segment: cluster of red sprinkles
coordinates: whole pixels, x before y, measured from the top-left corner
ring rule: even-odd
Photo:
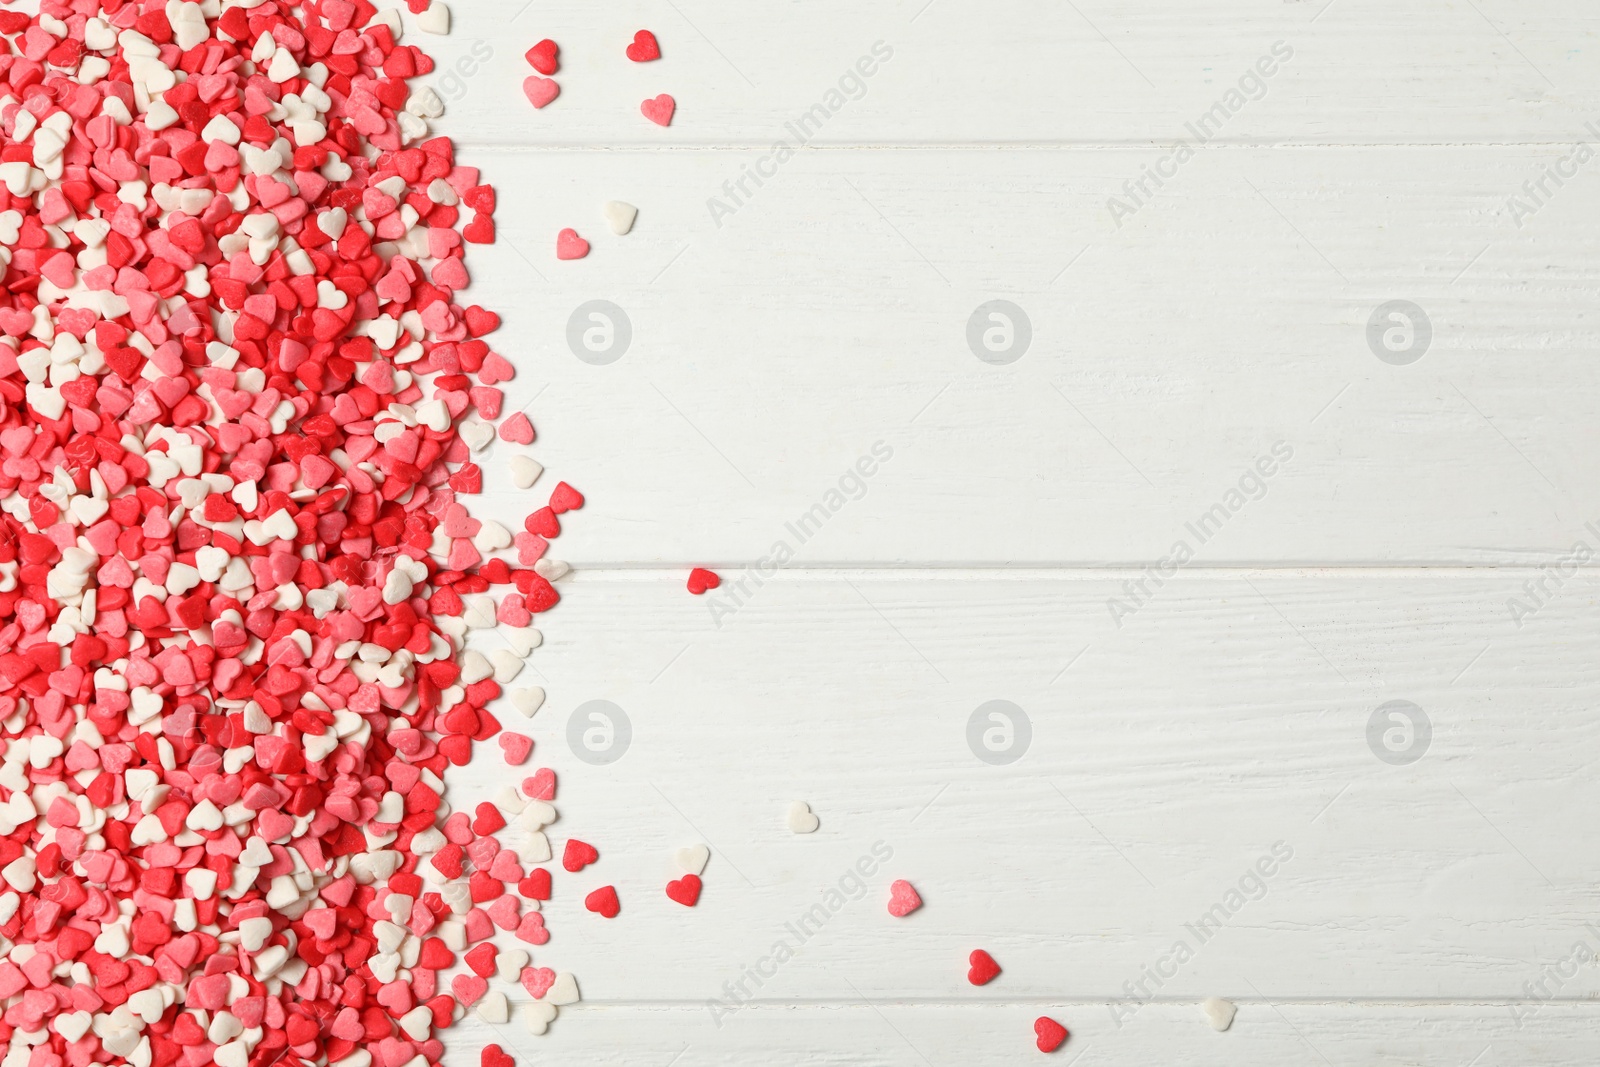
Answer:
[[[482,490],[474,455],[492,444],[511,365],[488,345],[499,317],[456,300],[468,281],[463,242],[492,240],[495,193],[428,128],[439,97],[407,80],[432,70],[427,55],[400,40],[403,16],[359,0],[41,1],[39,14],[0,13],[0,738],[0,1034],[6,1067],[328,1064],[421,1067],[441,1059],[439,1032],[470,1008],[503,1023],[509,1003],[486,978],[537,988],[536,1033],[577,996],[575,983],[491,942],[498,929],[534,946],[548,939],[538,901],[547,898],[554,775],[541,770],[515,795],[453,815],[442,797],[444,771],[501,730],[487,708],[521,667],[515,656],[464,651],[468,630],[499,627],[524,654],[538,641],[532,618],[558,602],[545,542],[583,498],[564,484],[517,535],[471,517],[461,500]],[[522,832],[520,857],[491,836],[509,823]],[[499,448],[533,439],[524,416]],[[543,694],[522,689],[519,708],[531,712]]]

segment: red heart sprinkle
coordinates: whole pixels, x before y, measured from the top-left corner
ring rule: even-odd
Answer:
[[[569,839],[566,844],[563,855],[562,862],[563,868],[567,871],[573,873],[580,871],[586,866],[597,861],[599,857],[598,851],[592,846],[578,839]]]
[[[662,94],[641,103],[640,109],[642,114],[653,123],[663,127],[669,126],[675,111],[675,101],[673,97],[667,94]]]
[[[481,1067],[514,1067],[515,1063],[514,1059],[502,1050],[498,1044],[489,1044],[482,1049],[480,1063]]]
[[[627,58],[635,62],[648,62],[660,58],[661,54],[658,41],[652,32],[647,30],[638,30],[635,35],[633,41],[626,49]]]
[[[475,817],[472,824],[473,832],[481,836],[491,834],[506,826],[506,822],[502,813],[493,803],[485,801],[478,804],[475,810]]]
[[[547,38],[538,42],[525,53],[525,58],[530,65],[542,75],[554,75],[559,70],[559,46],[552,40]]]
[[[677,880],[669,881],[666,887],[666,895],[674,901],[686,907],[693,907],[697,903],[702,887],[702,881],[700,877],[691,873]]]
[[[524,898],[533,900],[546,901],[551,898],[552,879],[549,871],[545,868],[535,867],[518,885],[518,891]]]
[[[969,981],[972,985],[979,986],[985,985],[1001,973],[1001,969],[992,956],[980,948],[972,952],[969,957],[970,968],[967,976]]]
[[[1059,1047],[1069,1036],[1069,1031],[1063,1026],[1048,1016],[1041,1016],[1035,1020],[1034,1030],[1037,1037],[1036,1044],[1041,1052],[1050,1053]]]
[[[473,972],[481,977],[487,978],[495,973],[497,952],[496,947],[491,943],[485,942],[468,951],[463,957],[464,961]]]
[[[560,535],[560,525],[553,508],[547,506],[539,509],[528,516],[524,521],[524,525],[527,532],[549,539]]]
[[[584,496],[564,481],[559,483],[552,492],[550,500],[550,508],[558,515],[571,510],[581,509],[584,503]]]
[[[587,895],[584,902],[586,909],[607,918],[613,918],[620,912],[620,903],[614,887],[608,885],[595,890]]]
[[[692,569],[687,581],[687,590],[694,595],[701,595],[708,590],[717,588],[721,585],[720,577],[715,573],[707,569],[697,567]]]

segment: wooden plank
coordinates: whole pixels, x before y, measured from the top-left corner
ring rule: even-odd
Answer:
[[[697,1007],[581,1006],[565,1010],[545,1037],[529,1037],[518,1020],[495,1028],[472,1020],[451,1031],[449,1067],[469,1067],[482,1044],[495,1040],[522,1062],[552,1056],[564,1064],[648,1064],[708,1067],[766,1062],[837,1067],[926,1067],[931,1064],[1034,1062],[1033,1019],[1045,1013],[1067,1024],[1073,1035],[1054,1057],[1062,1063],[1158,1063],[1184,1067],[1276,1067],[1289,1063],[1360,1067],[1408,1067],[1420,1063],[1461,1064],[1473,1062],[1561,1067],[1586,1067],[1593,1062],[1594,1004],[1545,1004],[1518,1029],[1507,1005],[1357,1004],[1300,1004],[1242,998],[1233,1028],[1221,1035],[1210,1030],[1194,1003],[1153,1003],[1119,1030],[1109,1020],[1110,1005],[1050,1002],[1025,1005],[998,1004],[974,992],[964,1003],[785,1005],[747,1006],[719,1031]]]
[[[758,590],[719,629],[676,574],[632,571],[574,577],[524,680],[544,685],[550,698],[531,724],[537,764],[555,767],[561,782],[555,848],[574,835],[600,848],[600,864],[558,879],[540,965],[575,970],[592,999],[706,998],[800,930],[816,934],[762,994],[785,1000],[838,999],[841,972],[878,997],[951,999],[968,994],[960,961],[981,945],[1003,962],[1005,997],[1115,998],[1184,940],[1196,956],[1162,994],[1197,997],[1247,978],[1272,997],[1504,999],[1583,938],[1600,952],[1600,934],[1589,929],[1597,856],[1555,812],[1589,810],[1600,796],[1588,769],[1600,751],[1592,709],[1600,695],[1600,582],[1577,573],[1518,629],[1505,608],[1523,576],[1494,572],[1383,574],[1194,573],[1178,577],[1118,629],[1105,608],[1122,577],[1034,573],[937,577],[879,572],[781,577]],[[1384,762],[1368,728],[1378,708],[1398,699],[1421,708],[1432,727],[1415,763]],[[691,913],[664,898],[673,850],[700,840],[714,848],[702,901]],[[981,760],[970,733],[1005,724],[978,710],[1001,699],[1027,716],[1027,745],[1009,765]],[[623,709],[630,740],[616,761],[597,766],[579,758],[595,699]],[[486,758],[451,779],[452,801],[463,809],[527,773]],[[884,912],[888,882],[910,878],[928,905],[904,922]],[[582,911],[581,896],[607,882],[620,889],[623,914],[609,922]],[[782,823],[788,803],[810,802],[822,829],[796,837]],[[1600,992],[1589,969],[1568,991]]]
[[[841,0],[754,9],[692,0],[670,5],[478,0],[454,5],[454,30],[447,39],[421,38],[441,63],[433,80],[447,102],[451,134],[472,143],[573,145],[583,147],[713,145],[765,149],[808,113],[805,141],[825,145],[959,143],[1169,144],[1190,136],[1189,121],[1207,137],[1234,143],[1571,143],[1600,109],[1600,66],[1593,61],[1600,21],[1583,0],[1548,0],[1534,5],[1485,0],[1401,6],[1376,0],[1316,0],[1268,5],[1238,0],[1156,0],[1134,8],[1104,0],[1071,4],[983,6],[952,0],[857,3]],[[562,45],[561,98],[540,112],[521,97],[525,49],[545,36]],[[638,113],[639,101],[663,92],[674,94],[681,109],[670,130],[654,127]],[[655,30],[665,55],[656,63],[632,64],[623,50],[641,26]]]
[[[1594,183],[1572,184],[1518,229],[1505,202],[1534,171],[1535,156],[1520,148],[1222,150],[1194,160],[1118,229],[1105,205],[1147,158],[1133,151],[813,153],[794,161],[719,229],[704,205],[737,170],[723,153],[471,154],[503,186],[531,169],[541,174],[538,197],[503,196],[499,244],[475,252],[473,299],[506,312],[496,343],[521,368],[507,410],[531,403],[541,461],[590,497],[563,552],[578,562],[754,563],[785,539],[800,563],[1140,564],[1158,560],[1186,538],[1203,564],[1538,563],[1571,545],[1600,514],[1600,459],[1594,418],[1600,338],[1590,304],[1600,277],[1600,238],[1582,222],[1600,208]],[[1019,306],[1031,324],[1031,346],[1009,366],[982,362],[968,343],[969,323],[980,306],[1000,298]],[[1420,305],[1432,334],[1421,361],[1394,366],[1369,347],[1369,320],[1393,299]],[[622,307],[632,332],[626,354],[604,366],[581,361],[568,346],[597,298]],[[598,206],[612,196],[641,205],[636,232],[622,239],[605,233]],[[596,248],[585,261],[557,263],[552,238],[566,224],[591,236]],[[528,504],[489,460],[491,503],[518,520]],[[1223,504],[1226,529],[1200,546],[1186,528]],[[1262,485],[1251,470],[1277,447],[1294,451]],[[893,452],[866,480],[851,473],[876,448]],[[810,511],[804,544],[789,528]]]

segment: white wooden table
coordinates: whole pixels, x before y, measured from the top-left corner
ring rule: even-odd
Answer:
[[[506,316],[496,346],[518,365],[507,410],[530,402],[540,461],[587,494],[555,551],[577,568],[532,660],[550,695],[532,730],[561,784],[555,837],[594,841],[601,864],[558,881],[540,964],[577,972],[585,997],[542,1038],[472,1022],[452,1032],[455,1065],[495,1039],[525,1063],[657,1065],[1028,1063],[1035,1016],[1049,1013],[1074,1031],[1056,1062],[1179,1065],[1594,1065],[1600,940],[1594,760],[1600,755],[1600,569],[1565,557],[1600,552],[1600,165],[1572,146],[1600,144],[1600,10],[1587,0],[1192,0],[1008,2],[461,0],[449,38],[426,38],[449,111],[438,124],[500,190],[499,244],[472,252],[473,298]],[[735,1013],[707,1009],[879,841],[894,857]],[[581,761],[565,740],[575,709],[597,699],[624,709],[632,741],[614,763]],[[632,338],[611,363],[569,349],[569,318],[596,299],[624,310]],[[536,113],[520,97],[524,49],[547,35],[562,45],[561,99]],[[975,755],[968,722],[990,700],[1026,714],[1027,749]],[[702,903],[690,912],[661,895],[678,845],[711,844]],[[453,780],[458,808],[515,778],[490,758]],[[488,507],[515,523],[530,506],[491,459]],[[927,905],[905,921],[885,914],[888,880],[913,880]],[[609,923],[581,910],[584,890],[616,883],[624,910]],[[982,990],[964,981],[968,951],[992,951],[1005,973]],[[1196,1004],[1214,994],[1240,1005],[1231,1032],[1209,1030]],[[614,197],[640,206],[632,235],[610,235],[599,206]],[[587,260],[556,262],[555,232],[572,225],[595,244]],[[639,27],[658,34],[665,58],[636,66],[621,51]],[[671,129],[644,122],[637,103],[665,91],[679,102]],[[730,584],[701,599],[683,589],[691,565],[714,566]],[[784,829],[785,807],[809,800],[822,828],[806,838]],[[808,113],[808,145],[779,164],[771,150]],[[977,750],[1022,742],[983,713]],[[1293,854],[1258,883],[1249,872],[1278,843]],[[1210,142],[1178,161],[1192,123]]]

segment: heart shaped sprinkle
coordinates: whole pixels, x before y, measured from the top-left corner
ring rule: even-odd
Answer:
[[[572,260],[584,258],[590,250],[589,242],[584,239],[574,230],[566,227],[559,232],[557,240],[557,258],[561,260]]]
[[[1222,998],[1212,997],[1202,1002],[1201,1007],[1211,1027],[1220,1033],[1229,1029],[1235,1017],[1237,1007],[1231,1002]]]
[[[472,971],[480,977],[487,978],[496,973],[497,948],[491,943],[485,942],[464,953],[463,960]]]
[[[531,996],[536,999],[542,998],[556,979],[556,973],[553,969],[538,967],[527,967],[521,973],[521,983]]]
[[[972,951],[969,957],[969,970],[967,976],[969,982],[975,986],[982,986],[993,980],[997,975],[1001,973],[1001,969],[992,956],[982,949]]]
[[[578,839],[569,839],[566,844],[563,855],[562,862],[563,868],[570,873],[580,872],[584,867],[597,861],[599,857],[599,853],[594,847]]]
[[[514,1067],[515,1061],[509,1054],[505,1053],[498,1044],[488,1044],[482,1049],[480,1059],[480,1067]]]
[[[524,1017],[529,1033],[535,1036],[543,1036],[548,1030],[549,1024],[556,1018],[559,1009],[554,1005],[542,1000],[536,1000],[528,1003],[524,1009]]]
[[[808,834],[817,830],[820,824],[818,817],[811,811],[808,804],[803,801],[794,801],[790,806],[787,813],[787,827],[796,834]]]
[[[684,872],[699,875],[703,873],[709,859],[709,848],[703,843],[676,850],[674,857],[676,863]]]
[[[691,873],[673,881],[669,881],[666,887],[666,895],[672,900],[686,907],[693,907],[699,898],[702,887],[702,881],[700,877]]]
[[[543,916],[540,912],[534,911],[523,916],[515,933],[517,939],[536,946],[541,946],[549,941],[550,935],[545,926]]]
[[[544,75],[553,75],[559,71],[559,46],[552,40],[547,38],[538,42],[525,53],[525,59],[535,70]]]
[[[529,800],[549,801],[554,799],[556,786],[556,777],[554,771],[548,768],[540,768],[531,776],[523,780],[520,786],[521,791]]]
[[[451,984],[452,992],[463,1007],[470,1007],[480,999],[488,990],[488,982],[482,977],[475,975],[456,974],[452,979]]]
[[[564,481],[558,483],[552,492],[549,505],[554,512],[559,515],[570,511],[581,509],[585,501],[583,495]]]
[[[698,596],[709,590],[718,588],[721,583],[720,577],[715,573],[707,569],[697,567],[692,569],[687,580],[687,588],[690,593]]]
[[[527,456],[513,456],[508,464],[513,483],[520,489],[528,489],[536,482],[543,470],[542,465]]]
[[[512,766],[517,766],[526,761],[534,746],[533,740],[527,736],[503,730],[498,736],[497,740],[503,751],[506,764]]]
[[[535,867],[518,885],[518,892],[526,899],[538,901],[547,901],[551,898],[552,878],[548,869]]]
[[[565,1006],[576,1003],[581,999],[575,976],[568,972],[560,972],[556,977],[547,994],[545,999],[556,1006]]]
[[[661,54],[658,41],[651,31],[641,29],[637,31],[632,42],[626,49],[626,55],[631,61],[640,63],[652,61],[660,58]]]
[[[501,424],[498,432],[501,439],[510,442],[520,444],[531,444],[535,438],[535,431],[526,414],[519,411],[505,419]]]
[[[537,109],[542,109],[556,99],[560,94],[560,88],[559,84],[550,79],[532,75],[523,80],[523,90],[530,103]]]
[[[626,235],[631,231],[637,216],[638,210],[635,206],[621,201],[613,200],[606,203],[602,210],[605,218],[613,233],[617,235]]]
[[[620,903],[614,886],[607,885],[593,891],[585,897],[584,904],[586,909],[607,918],[613,918],[620,912]]]
[[[512,692],[512,699],[513,707],[521,714],[526,717],[532,717],[542,705],[545,699],[545,693],[542,687],[535,686],[517,689]]]
[[[1048,1053],[1055,1051],[1069,1036],[1068,1030],[1055,1020],[1047,1016],[1041,1016],[1034,1021],[1034,1031],[1036,1035],[1036,1046],[1041,1052]]]
[[[887,906],[889,913],[896,917],[903,917],[920,908],[922,904],[920,896],[915,889],[907,880],[897,880],[891,884],[890,899]]]
[[[661,94],[654,98],[646,100],[640,106],[641,113],[654,124],[664,127],[670,126],[675,110],[675,101],[673,97],[667,94]]]

